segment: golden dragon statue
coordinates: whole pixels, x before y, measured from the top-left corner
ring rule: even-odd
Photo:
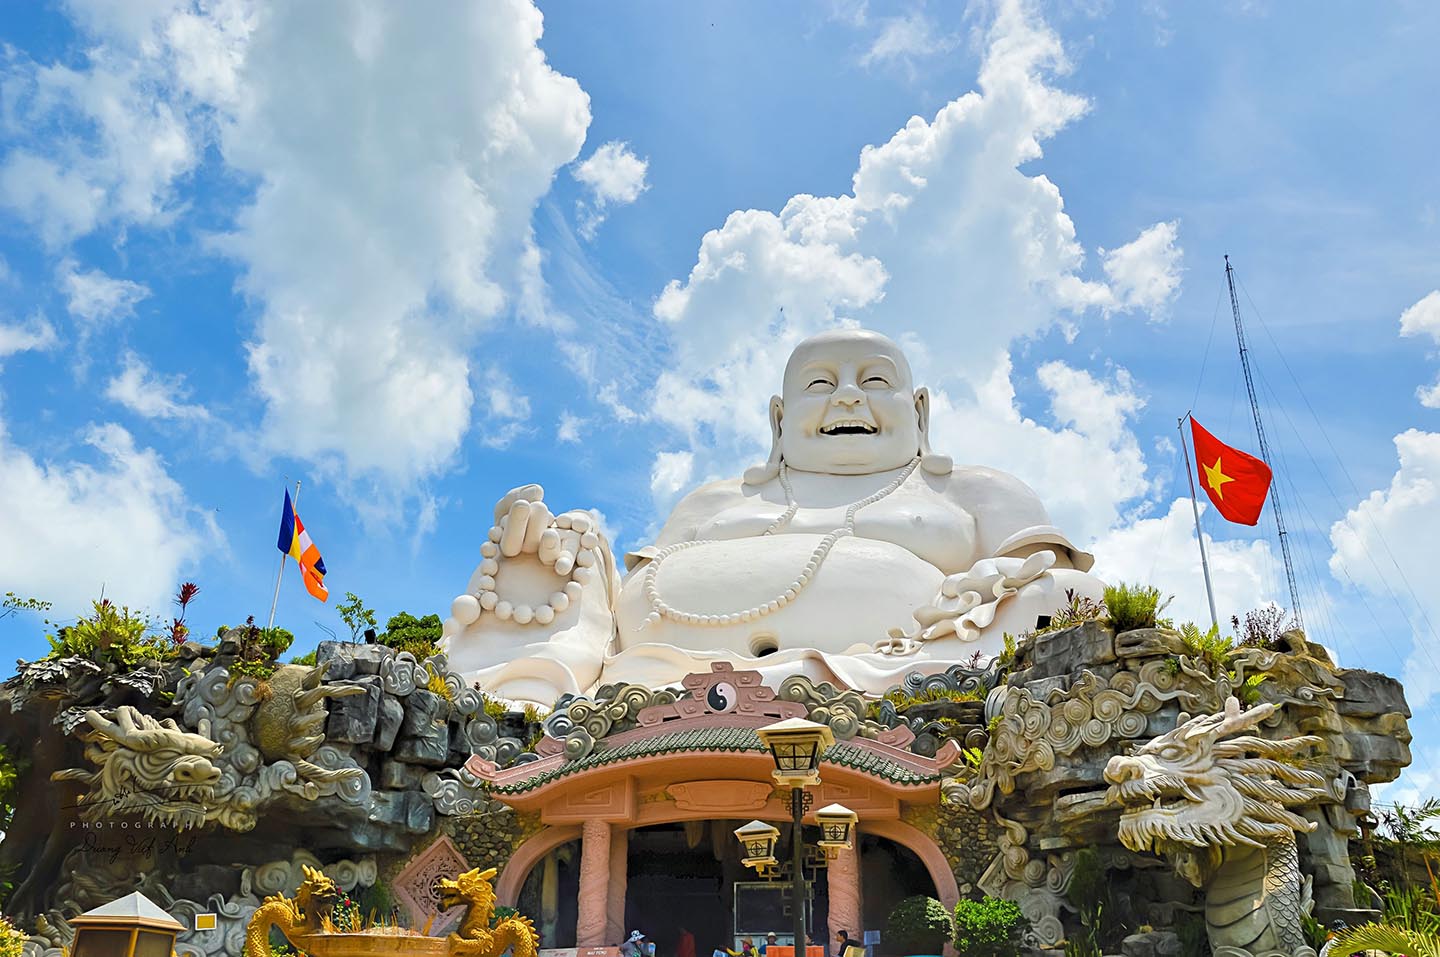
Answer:
[[[497,900],[490,880],[498,873],[494,867],[482,871],[477,868],[461,874],[455,880],[441,879],[439,883],[440,905],[445,909],[462,904],[467,905],[467,910],[458,928],[448,936],[449,952],[454,957],[499,957],[508,950],[516,957],[537,957],[539,941],[538,934],[530,918],[519,915],[505,917],[490,927]]]
[[[288,940],[299,947],[304,936],[321,933],[340,897],[340,892],[333,880],[319,870],[303,865],[304,878],[293,900],[279,894],[267,896],[260,907],[256,909],[247,926],[243,957],[271,957],[269,935],[272,927],[278,927]]]

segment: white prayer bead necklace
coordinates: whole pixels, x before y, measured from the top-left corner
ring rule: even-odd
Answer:
[[[913,473],[921,461],[918,457],[911,461],[897,478],[884,488],[846,507],[844,524],[824,535],[796,579],[774,598],[739,612],[724,614],[698,614],[681,611],[666,603],[660,596],[657,579],[661,564],[671,555],[688,548],[713,543],[719,540],[696,540],[676,543],[658,550],[645,573],[644,594],[651,610],[641,628],[665,618],[682,624],[705,626],[723,626],[753,621],[776,611],[793,601],[809,584],[829,553],[840,539],[854,534],[855,516],[860,509],[878,502],[898,490]],[[799,508],[788,474],[788,468],[782,461],[779,472],[779,482],[786,495],[787,509],[765,529],[761,536],[772,535],[792,521]]]

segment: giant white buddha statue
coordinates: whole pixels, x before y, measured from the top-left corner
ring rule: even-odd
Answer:
[[[771,685],[797,673],[879,695],[913,671],[931,672],[1001,651],[1004,633],[1019,634],[1066,603],[1066,589],[1099,599],[1104,584],[1088,574],[1093,556],[1074,547],[1050,521],[1036,493],[1013,476],[982,466],[957,465],[928,447],[929,393],[914,387],[908,361],[896,343],[874,331],[830,331],[800,342],[786,364],[781,395],[770,399],[773,445],[768,460],[737,478],[708,483],[682,498],[654,544],[624,556],[624,578],[605,538],[588,511],[553,513],[538,484],[519,487],[500,499],[479,566],[464,593],[454,600],[443,640],[452,666],[495,696],[549,706],[563,693],[584,693],[612,681],[667,687],[721,659],[762,673]]]

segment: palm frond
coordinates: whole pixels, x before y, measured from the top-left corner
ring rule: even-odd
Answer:
[[[1408,957],[1440,957],[1440,936],[1414,931],[1390,924],[1370,923],[1349,930],[1339,935],[1329,953],[1329,957],[1343,957],[1369,950],[1378,950],[1393,954],[1402,954]]]

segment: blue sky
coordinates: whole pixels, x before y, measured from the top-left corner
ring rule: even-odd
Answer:
[[[839,320],[866,324],[911,342],[919,374],[937,393],[936,443],[960,460],[1004,467],[1034,485],[1065,529],[1095,546],[1104,576],[1161,584],[1181,618],[1205,614],[1174,423],[1188,408],[1221,438],[1255,449],[1223,286],[1222,254],[1232,254],[1299,566],[1307,623],[1346,663],[1405,675],[1416,714],[1417,763],[1392,798],[1434,792],[1440,780],[1430,701],[1440,689],[1440,604],[1426,572],[1440,524],[1440,292],[1440,132],[1429,119],[1440,74],[1430,50],[1440,11],[1417,1],[1366,10],[1259,3],[619,4],[497,2],[418,14],[398,4],[74,3],[14,7],[0,28],[0,590],[51,599],[63,621],[100,593],[163,615],[179,580],[202,585],[190,618],[199,632],[269,611],[282,487],[303,480],[299,510],[329,565],[332,593],[358,592],[382,614],[443,612],[472,572],[496,499],[512,486],[539,481],[556,507],[595,507],[622,547],[643,543],[678,495],[708,477],[733,475],[765,451],[764,406],[791,343]],[[1286,597],[1269,518],[1254,530],[1226,525],[1209,515],[1222,616]],[[340,619],[306,595],[292,568],[276,616],[308,648]],[[41,623],[23,616],[0,621],[6,655],[43,654]]]

